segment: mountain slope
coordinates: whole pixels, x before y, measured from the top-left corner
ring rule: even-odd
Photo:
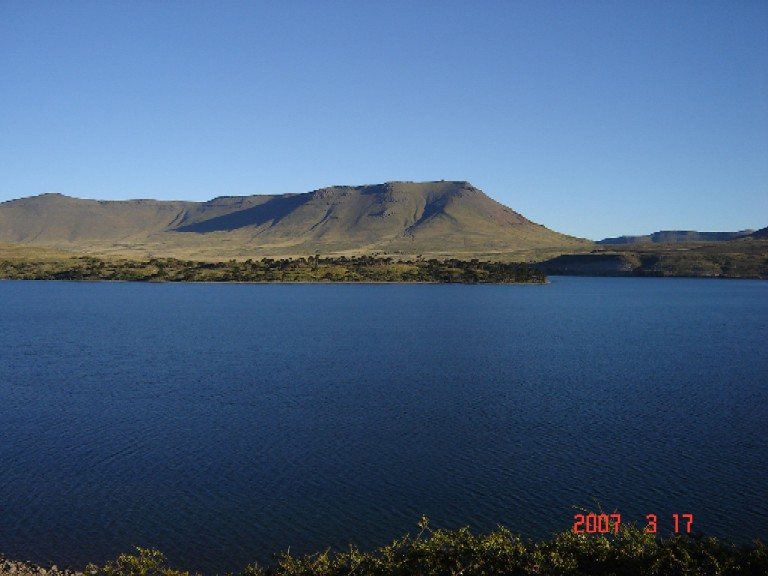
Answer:
[[[371,252],[448,255],[486,254],[589,245],[588,241],[559,234],[533,222],[495,201],[466,182],[441,182],[422,183],[398,182],[364,186],[336,186],[302,194],[221,197],[205,202],[139,200],[119,201],[82,200],[53,194],[0,203],[0,241],[91,252],[111,252],[222,258],[226,257],[361,253]]]

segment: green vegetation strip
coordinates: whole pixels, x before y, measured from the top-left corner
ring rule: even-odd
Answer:
[[[543,272],[525,264],[456,260],[458,259],[405,261],[371,256],[326,258],[317,255],[308,258],[288,259],[271,259],[218,262],[200,262],[166,258],[154,258],[142,261],[132,260],[103,260],[89,256],[55,260],[0,260],[0,279],[107,281],[195,282],[390,282],[487,283],[543,283],[547,279]]]
[[[737,546],[713,538],[679,535],[666,539],[660,539],[634,526],[623,525],[617,534],[580,534],[565,532],[543,542],[527,543],[504,528],[483,536],[475,536],[466,528],[455,531],[432,529],[428,520],[423,518],[416,537],[407,536],[372,552],[365,553],[353,548],[346,552],[325,552],[298,557],[287,554],[278,557],[274,565],[267,567],[249,565],[239,576],[319,576],[460,575],[464,576],[511,575],[695,575],[768,575],[768,555],[765,547],[759,540],[750,546]],[[170,568],[160,551],[138,548],[135,555],[123,555],[101,567],[89,565],[84,572],[92,576],[190,576],[189,572]]]

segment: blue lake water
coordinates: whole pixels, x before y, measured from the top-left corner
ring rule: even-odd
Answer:
[[[526,537],[539,538],[573,527],[574,506],[620,512],[623,520],[645,525],[645,514],[656,513],[661,534],[672,532],[672,514],[693,513],[695,530],[741,542],[768,537],[768,282],[713,280],[555,277],[547,286],[379,285],[257,285],[0,282],[0,551],[11,557],[76,566],[111,559],[135,545],[160,548],[178,567],[210,571],[236,570],[287,549],[301,553],[354,544],[367,549],[414,531],[423,514],[437,527],[490,531],[499,523]]]

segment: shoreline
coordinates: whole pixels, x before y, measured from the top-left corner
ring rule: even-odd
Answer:
[[[30,561],[12,560],[0,552],[0,576],[86,576],[85,572],[66,568],[59,568],[56,564],[52,564],[46,568],[42,565]]]

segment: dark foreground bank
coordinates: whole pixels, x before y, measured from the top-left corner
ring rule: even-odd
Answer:
[[[632,526],[622,526],[617,534],[580,534],[565,532],[543,542],[526,542],[502,527],[487,535],[475,536],[466,528],[456,531],[434,530],[424,518],[416,534],[407,536],[372,552],[363,553],[353,547],[347,552],[324,552],[298,557],[285,554],[277,557],[272,565],[265,567],[254,564],[244,568],[239,576],[313,576],[464,575],[617,575],[768,575],[768,551],[759,540],[748,546],[739,546],[713,538],[682,535],[661,539]],[[8,560],[0,554],[0,576],[190,576],[195,573],[179,568],[183,563],[169,563],[160,551],[138,548],[131,554],[124,554],[102,566],[89,565],[81,572],[71,571],[53,566],[47,569],[33,564]]]
[[[752,241],[735,240],[726,242],[687,242],[663,244],[654,243],[617,245],[599,245],[587,253],[564,254],[535,265],[550,275],[670,277],[768,279],[768,241],[760,239]]]

